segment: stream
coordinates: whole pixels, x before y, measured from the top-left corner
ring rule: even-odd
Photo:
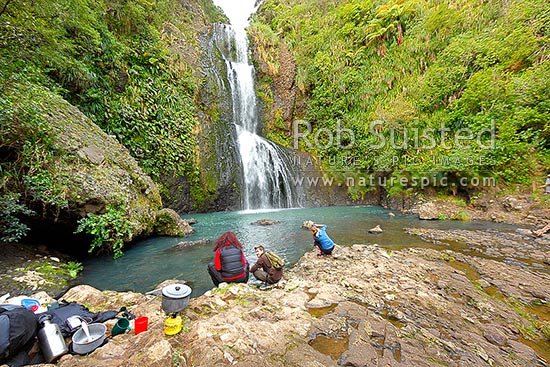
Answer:
[[[505,232],[513,232],[517,226],[487,222],[431,221],[420,220],[414,215],[407,215],[375,206],[335,206],[330,207],[268,210],[259,210],[186,215],[184,219],[195,218],[194,233],[184,238],[156,237],[137,242],[125,251],[125,256],[115,260],[109,255],[91,257],[83,260],[84,269],[77,281],[82,284],[88,284],[98,289],[105,290],[146,292],[154,289],[158,284],[167,279],[177,279],[186,281],[193,291],[191,297],[197,297],[213,287],[206,269],[213,256],[213,244],[217,237],[226,231],[234,231],[243,245],[245,254],[251,265],[256,261],[253,247],[260,244],[281,255],[287,263],[287,268],[295,264],[304,253],[312,249],[311,231],[301,228],[305,219],[328,225],[327,233],[338,245],[365,244],[377,244],[394,250],[410,247],[446,248],[471,255],[477,254],[468,245],[458,242],[440,245],[427,242],[418,237],[406,234],[403,229],[408,227],[419,228],[482,230],[492,229]],[[173,247],[183,241],[191,241],[208,239],[211,243],[203,245],[196,245],[178,250]],[[281,222],[265,226],[252,223],[267,218]],[[367,231],[379,224],[384,232],[380,234],[372,234]],[[394,217],[389,216],[390,211],[394,213]]]

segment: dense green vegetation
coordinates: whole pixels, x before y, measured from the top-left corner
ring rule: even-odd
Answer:
[[[3,219],[2,232],[14,234],[2,239],[6,241],[16,241],[26,234],[29,229],[25,224],[20,222],[19,217],[38,214],[43,217],[50,216],[55,219],[62,210],[67,208],[68,202],[62,179],[56,178],[51,173],[56,164],[53,144],[48,123],[45,115],[52,110],[55,101],[53,92],[29,81],[23,73],[7,75],[1,86],[0,103],[0,165],[0,212]]]
[[[1,198],[0,207],[2,212],[16,213],[19,205],[36,206],[42,204],[57,211],[66,207],[65,193],[55,189],[58,185],[47,174],[45,168],[53,165],[45,119],[52,94],[60,96],[78,108],[105,131],[126,146],[142,167],[162,188],[163,176],[184,177],[189,181],[193,193],[199,203],[208,188],[201,184],[195,155],[196,141],[195,133],[197,106],[197,90],[202,80],[192,73],[199,47],[195,23],[205,21],[202,10],[213,20],[220,15],[209,1],[199,0],[187,5],[169,0],[146,1],[100,0],[1,0],[0,5],[0,148]],[[20,236],[26,229],[14,221],[14,235]],[[19,214],[29,214],[21,209]]]
[[[0,208],[2,208],[2,216],[0,219],[0,241],[9,242],[15,242],[25,235],[28,230],[28,226],[21,222],[18,215],[30,215],[35,214],[25,206],[18,203],[18,195],[14,194],[7,194],[0,197]]]
[[[185,174],[193,173],[193,156],[194,103],[193,98],[196,86],[189,66],[180,54],[170,51],[169,35],[162,25],[172,21],[175,29],[186,21],[175,16],[178,5],[171,1],[141,2],[111,1],[8,1],[0,17],[0,28],[3,35],[0,53],[2,80],[8,80],[12,74],[20,74],[30,83],[48,86],[80,109],[107,132],[116,136],[141,163],[146,172],[157,178],[164,171]]]
[[[497,184],[526,184],[543,174],[550,164],[550,3],[545,0],[480,1],[476,0],[441,1],[437,0],[265,0],[252,24],[251,32],[260,60],[268,70],[262,78],[261,94],[268,107],[272,107],[273,91],[270,86],[274,79],[289,76],[279,75],[279,51],[283,42],[290,48],[296,63],[295,85],[298,91],[298,103],[294,118],[304,120],[311,125],[310,144],[301,138],[300,148],[324,159],[324,168],[333,171],[346,170],[340,177],[369,172],[409,179],[430,176],[437,181],[444,176],[451,181],[466,177],[464,189],[471,192],[479,177],[494,177]],[[294,133],[280,121],[275,121],[267,135],[287,146],[294,146]],[[371,189],[370,185],[361,186],[356,183],[349,191],[356,197]],[[338,145],[335,139],[338,128],[351,130]],[[407,187],[399,184],[389,188],[390,193],[397,193]],[[456,193],[456,188],[448,186],[443,191]],[[311,139],[317,131],[318,144]]]

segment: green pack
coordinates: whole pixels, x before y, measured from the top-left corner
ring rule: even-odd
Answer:
[[[269,251],[265,253],[267,254],[266,255],[271,264],[274,269],[279,270],[283,268],[285,264],[283,259],[278,255],[273,252]]]

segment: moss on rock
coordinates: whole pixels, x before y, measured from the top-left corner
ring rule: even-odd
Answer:
[[[180,216],[172,209],[164,208],[157,213],[155,222],[154,229],[156,235],[172,236],[176,236],[181,237],[186,235],[192,232],[193,230],[190,225],[186,221],[182,220]]]
[[[22,83],[13,83],[4,89],[7,104],[15,107],[6,111],[7,123],[2,128],[1,144],[10,148],[19,159],[13,165],[5,167],[15,178],[10,183],[8,190],[23,192],[28,199],[27,205],[43,208],[40,220],[55,223],[62,217],[65,226],[75,229],[78,220],[90,213],[103,214],[108,206],[112,205],[122,211],[123,218],[132,224],[132,233],[126,240],[152,233],[156,215],[162,206],[158,187],[118,141],[104,132],[74,106],[46,88],[29,86]]]

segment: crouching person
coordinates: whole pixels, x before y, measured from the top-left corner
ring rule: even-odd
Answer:
[[[281,279],[283,275],[283,269],[284,263],[282,259],[277,255],[271,252],[267,254],[264,247],[260,245],[254,248],[256,254],[258,258],[257,262],[252,266],[250,270],[257,279],[262,281],[270,285],[277,283]]]
[[[215,286],[222,282],[233,283],[247,283],[249,276],[249,266],[242,250],[242,245],[236,236],[234,232],[225,232],[216,240],[214,249],[215,253],[213,261],[208,266],[208,271]]]

